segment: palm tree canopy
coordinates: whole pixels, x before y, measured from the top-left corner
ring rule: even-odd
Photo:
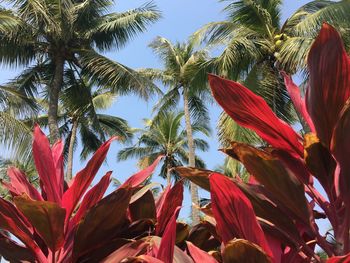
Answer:
[[[175,112],[171,112],[161,113],[156,119],[150,120],[145,120],[145,128],[137,131],[139,133],[139,137],[135,145],[125,148],[119,152],[117,158],[119,161],[134,158],[139,159],[138,165],[141,169],[148,166],[160,155],[164,155],[165,159],[161,169],[160,175],[162,178],[166,178],[168,168],[172,168],[177,166],[181,166],[188,163],[188,147],[186,131],[182,126],[182,123],[184,115],[182,112]],[[207,136],[210,134],[210,130],[206,123],[202,122],[193,123],[193,130],[195,134],[200,133]],[[194,141],[196,148],[202,151],[207,151],[209,147],[208,143],[204,140],[200,138],[196,138]],[[204,162],[196,155],[196,164],[200,167],[204,168],[205,166]],[[176,180],[180,179],[174,171],[172,171],[172,175]]]
[[[10,5],[11,9],[1,8],[0,13],[2,20],[0,24],[0,63],[23,67],[27,69],[17,78],[17,82],[33,90],[41,85],[50,83],[53,79],[54,63],[57,56],[61,56],[67,64],[79,69],[83,75],[88,77],[97,84],[104,85],[108,82],[111,88],[121,93],[134,92],[142,96],[146,97],[156,89],[154,85],[142,78],[133,70],[119,63],[113,61],[97,53],[115,49],[119,49],[123,47],[138,34],[145,31],[148,25],[152,24],[160,17],[160,13],[152,2],[146,4],[138,8],[121,13],[109,13],[108,11],[112,6],[112,2],[107,0],[94,1],[90,0],[81,1],[73,0],[64,0],[60,1],[46,0],[39,1],[7,0],[6,2]]]
[[[169,87],[167,91],[157,104],[154,110],[158,112],[166,112],[177,107],[181,97],[181,94],[186,91],[189,97],[189,105],[192,119],[203,118],[209,120],[207,108],[205,102],[211,101],[211,96],[208,88],[207,87],[207,72],[202,71],[201,65],[208,59],[208,53],[206,49],[200,50],[196,50],[193,42],[189,41],[185,43],[180,43],[178,42],[174,44],[164,37],[158,37],[149,45],[162,62],[164,69],[152,69],[148,68],[139,70],[142,75],[154,80],[160,81],[164,86]]]
[[[61,135],[65,138],[65,153],[67,153],[72,131],[71,127],[74,121],[78,121],[78,127],[80,139],[82,146],[82,150],[80,154],[81,158],[86,159],[92,153],[96,151],[105,140],[113,136],[118,136],[121,141],[128,141],[132,139],[133,133],[126,120],[121,118],[103,113],[103,111],[111,107],[117,97],[115,93],[111,92],[108,88],[98,87],[94,86],[88,79],[79,77],[75,71],[68,69],[65,73],[65,78],[64,87],[60,96],[59,119],[59,123]],[[47,128],[48,122],[47,114],[43,114],[34,120],[42,126]],[[41,103],[45,109],[47,102],[43,101]]]

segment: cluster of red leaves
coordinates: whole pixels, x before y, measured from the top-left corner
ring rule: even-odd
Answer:
[[[89,189],[90,185],[104,160],[113,138],[104,143],[93,156],[84,168],[68,184],[64,181],[63,168],[63,145],[60,141],[50,148],[49,141],[37,125],[34,130],[33,155],[40,181],[41,193],[29,183],[24,173],[15,168],[10,168],[7,173],[11,181],[3,184],[10,192],[13,198],[10,202],[0,198],[0,228],[10,234],[0,234],[0,254],[12,262],[118,262],[122,259],[142,255],[139,259],[148,262],[172,262],[173,257],[176,231],[176,220],[182,201],[183,186],[180,182],[172,188],[168,187],[156,203],[149,187],[141,185],[152,173],[162,157],[158,158],[151,166],[132,176],[116,190],[103,198],[110,181],[111,172],[107,173],[95,186]],[[167,207],[165,203],[173,204]],[[160,240],[159,236],[165,237]]]
[[[290,77],[282,72],[286,86],[295,107],[311,130],[302,138],[293,128],[278,118],[263,99],[252,92],[241,84],[213,75],[209,76],[213,96],[229,116],[239,124],[253,130],[271,146],[259,149],[243,143],[232,142],[230,148],[223,150],[226,154],[242,163],[251,175],[251,180],[247,183],[208,171],[193,169],[179,169],[179,173],[211,192],[211,206],[204,211],[212,216],[218,234],[225,247],[222,251],[224,262],[270,262],[277,263],[322,262],[315,251],[317,245],[325,251],[329,258],[327,262],[350,262],[350,201],[350,163],[348,159],[350,155],[350,59],[345,50],[340,36],[336,30],[328,24],[324,24],[310,51],[308,58],[309,84],[304,99]],[[315,220],[320,218],[327,218],[331,227],[332,240],[320,234]],[[318,180],[320,187],[315,188],[314,179]],[[321,195],[320,188],[324,190],[325,196]]]

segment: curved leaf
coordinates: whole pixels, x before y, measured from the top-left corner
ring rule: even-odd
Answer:
[[[246,240],[242,239],[236,239],[229,242],[225,247],[223,254],[223,262],[226,263],[272,263],[270,257],[258,246]]]
[[[39,192],[29,183],[26,176],[23,172],[18,169],[14,167],[10,167],[7,171],[8,176],[10,179],[10,183],[9,185],[5,184],[9,187],[8,189],[12,192],[13,192],[17,195],[21,195],[24,193],[28,195],[32,199],[41,201],[43,199]]]
[[[73,262],[75,262],[84,254],[92,250],[97,249],[110,242],[126,221],[126,211],[133,191],[129,188],[120,188],[103,199],[94,206],[88,212],[78,225],[75,235],[75,238],[73,250]]]
[[[214,97],[227,114],[239,124],[245,127],[253,130],[263,139],[273,146],[273,147],[285,150],[296,156],[303,156],[303,147],[300,142],[301,138],[291,127],[276,116],[264,100],[242,85],[236,82],[224,79],[210,74],[209,79],[210,84]]]
[[[60,188],[58,184],[58,180],[57,176],[55,163],[53,157],[52,152],[49,141],[38,125],[35,125],[34,129],[33,152],[34,161],[41,181],[43,185],[48,201],[55,202],[61,204]]]
[[[187,241],[186,244],[187,244],[187,248],[191,257],[192,257],[195,262],[200,262],[213,263],[217,263],[217,261],[210,255],[206,252],[197,247],[190,242]]]
[[[157,258],[161,260],[165,263],[173,263],[174,251],[176,236],[176,220],[180,211],[181,207],[177,207],[174,212],[166,227],[163,235],[161,241],[157,255]]]
[[[306,106],[305,99],[302,98],[300,92],[299,88],[293,81],[291,77],[284,72],[281,72],[284,78],[284,82],[290,96],[293,102],[294,106],[297,111],[303,118],[306,122],[312,132],[315,132],[315,128],[313,123],[307,111]]]
[[[62,247],[64,242],[64,223],[65,215],[66,211],[57,204],[53,202],[41,201],[34,201],[24,196],[18,196],[14,198],[14,201],[19,210],[23,213],[39,234],[53,253]]]
[[[222,239],[224,244],[228,244],[230,240],[237,237],[246,239],[262,247],[268,255],[272,257],[272,253],[268,245],[263,232],[257,221],[253,208],[249,200],[233,182],[228,178],[222,175],[213,173],[210,177],[210,183],[212,204],[212,208],[217,225],[218,232]]]
[[[182,181],[180,181],[171,188],[166,194],[163,198],[164,198],[164,200],[163,204],[160,209],[159,212],[157,210],[157,217],[156,234],[158,235],[162,235],[166,228],[168,224],[177,208],[178,207],[182,205],[183,199],[183,185]]]
[[[343,45],[342,40],[338,32],[331,26],[327,24],[323,24],[321,31],[313,44],[309,53],[308,60],[308,66],[310,74],[309,82],[309,87],[307,91],[306,102],[307,109],[312,119],[319,138],[329,148],[334,128],[339,118],[342,109],[350,95],[350,59],[347,54]]]
[[[66,217],[66,221],[68,220],[76,206],[90,185],[99,169],[105,159],[110,146],[111,142],[117,138],[113,137],[106,142],[100,147],[89,161],[84,169],[79,172],[75,177],[72,184],[69,188],[64,194],[62,200],[62,206],[67,210]]]

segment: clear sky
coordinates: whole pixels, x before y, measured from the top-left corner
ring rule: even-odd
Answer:
[[[149,31],[137,37],[128,45],[123,50],[110,52],[107,55],[111,58],[130,67],[135,68],[151,67],[160,68],[161,66],[156,57],[147,46],[156,36],[161,36],[173,41],[184,41],[195,31],[208,22],[224,20],[225,14],[221,12],[226,3],[215,0],[156,0],[155,3],[161,11],[163,18],[149,28]],[[150,118],[152,106],[157,99],[155,98],[147,103],[132,96],[119,97],[108,113],[127,119],[131,126],[141,128],[143,118]],[[114,170],[113,176],[123,182],[128,176],[137,171],[136,164],[137,160],[133,160],[117,163],[116,160],[116,155],[118,151],[122,146],[118,143],[114,143],[110,150],[106,164],[100,170],[98,178],[103,175],[107,170]],[[212,169],[217,165],[221,164],[224,158],[223,154],[217,151],[219,145],[216,138],[215,129],[220,110],[216,105],[208,105],[210,110],[211,124],[214,132],[212,138],[207,141],[210,143],[210,151],[200,155],[206,162],[208,168]],[[123,11],[140,6],[147,1],[142,0],[117,0],[115,7],[115,11]],[[301,1],[289,0],[284,2],[282,12],[283,16],[283,20],[293,13],[297,8],[309,1]],[[0,84],[5,83],[9,79],[14,76],[14,71],[0,67]],[[185,197],[184,208],[180,216],[185,219],[188,215],[190,202],[187,193]],[[75,162],[74,171],[76,172],[82,168],[85,162],[80,163],[78,152],[75,156]],[[201,192],[202,197],[207,195],[203,192]]]

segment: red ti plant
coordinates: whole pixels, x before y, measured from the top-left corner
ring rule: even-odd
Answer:
[[[16,168],[11,168],[7,171],[11,182],[2,182],[12,195],[12,201],[0,200],[0,255],[11,262],[65,263],[88,262],[101,262],[108,263],[121,262],[169,263],[218,262],[210,255],[194,244],[205,244],[206,250],[213,250],[220,244],[215,237],[210,240],[202,239],[203,234],[210,235],[206,227],[198,227],[190,230],[187,224],[176,221],[183,202],[183,185],[181,181],[173,186],[168,185],[156,201],[151,190],[154,185],[143,185],[144,181],[153,173],[162,156],[158,157],[152,165],[130,177],[112,193],[104,197],[110,182],[111,172],[107,172],[96,185],[89,189],[90,185],[104,160],[113,138],[101,146],[82,170],[68,184],[64,181],[63,168],[63,147],[62,142],[58,142],[51,147],[48,140],[37,125],[34,129],[33,151],[34,159],[40,181],[41,191],[33,187],[28,181],[25,174]]]
[[[241,125],[253,130],[268,143],[270,147],[258,148],[238,142],[232,142],[230,147],[221,151],[244,164],[252,179],[248,184],[238,179],[231,179],[209,171],[181,168],[178,173],[211,192],[211,204],[206,213],[211,214],[216,225],[217,232],[223,244],[222,257],[224,262],[322,262],[316,251],[318,246],[329,256],[328,262],[350,262],[350,235],[350,101],[350,59],[345,50],[340,36],[336,30],[328,24],[324,24],[309,53],[308,59],[309,83],[304,99],[301,95],[299,89],[288,75],[281,73],[284,77],[286,86],[295,107],[309,127],[311,132],[303,137],[295,132],[293,128],[278,118],[264,100],[239,83],[224,79],[218,76],[210,75],[209,80],[214,98],[231,118]],[[321,235],[316,220],[321,218],[327,219],[332,229],[325,235]],[[319,183],[316,188],[316,179]]]
[[[133,175],[115,191],[103,198],[110,181],[111,171],[107,173],[93,188],[89,187],[105,158],[110,145],[114,138],[110,139],[100,147],[87,164],[68,184],[64,181],[63,168],[63,145],[61,141],[50,147],[48,140],[37,125],[34,129],[33,152],[34,159],[40,181],[41,192],[32,186],[28,181],[24,173],[15,168],[10,168],[7,173],[11,181],[2,183],[9,190],[13,198],[10,202],[0,198],[0,229],[6,232],[0,232],[0,254],[11,262],[120,262],[112,259],[121,252],[125,257],[141,255],[148,251],[151,243],[156,243],[159,248],[157,254],[145,255],[145,262],[156,262],[148,258],[156,258],[166,259],[174,256],[174,225],[182,200],[182,182],[172,188],[168,187],[166,193],[163,193],[163,200],[172,203],[172,206],[157,205],[148,186],[141,185],[152,173],[160,160],[161,156],[149,167]],[[157,234],[154,226],[158,220]],[[164,241],[154,235],[164,236]],[[172,252],[168,253],[171,246]]]

